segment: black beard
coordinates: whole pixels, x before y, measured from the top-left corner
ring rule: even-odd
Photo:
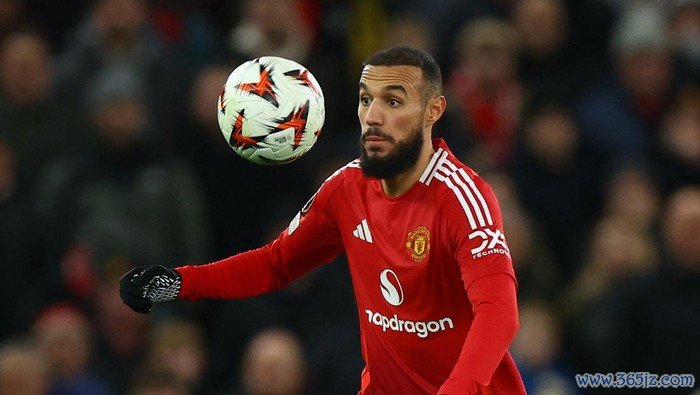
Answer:
[[[365,176],[383,179],[391,179],[414,166],[417,162],[423,147],[423,142],[422,129],[419,125],[405,140],[397,142],[392,136],[385,134],[378,128],[374,127],[370,127],[366,133],[361,137],[359,142],[360,148],[360,166]],[[383,138],[389,142],[394,143],[394,150],[383,157],[370,157],[364,147],[364,142],[365,138],[371,136],[375,136]]]

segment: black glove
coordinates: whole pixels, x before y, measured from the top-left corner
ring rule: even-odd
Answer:
[[[126,273],[119,281],[120,287],[120,295],[124,303],[136,312],[146,314],[150,312],[154,302],[164,302],[171,301],[177,298],[181,285],[181,276],[177,271],[161,266],[141,266],[133,269]]]

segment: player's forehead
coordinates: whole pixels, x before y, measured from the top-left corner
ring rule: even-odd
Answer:
[[[422,71],[419,67],[406,65],[392,66],[382,66],[368,65],[363,68],[359,82],[360,90],[381,91],[402,87],[407,93],[419,91],[422,86]]]

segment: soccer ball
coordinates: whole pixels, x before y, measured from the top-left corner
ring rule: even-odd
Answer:
[[[296,160],[308,151],[315,143],[321,131],[325,118],[324,97],[321,89],[315,78],[305,67],[294,61],[280,57],[266,56],[247,61],[236,68],[229,76],[218,99],[218,121],[222,133],[231,148],[242,157],[257,164],[283,164]]]

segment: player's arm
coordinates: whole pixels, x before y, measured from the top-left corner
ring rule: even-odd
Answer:
[[[318,265],[330,262],[342,251],[342,241],[331,213],[332,195],[339,185],[339,180],[327,181],[312,199],[292,221],[287,229],[275,240],[260,248],[235,255],[219,261],[203,265],[182,266],[171,269],[160,266],[137,267],[123,276],[120,281],[120,294],[125,303],[137,312],[148,313],[154,302],[162,302],[181,298],[191,300],[207,298],[242,298],[254,296],[280,289]]]
[[[517,288],[510,256],[503,232],[502,220],[499,205],[490,188],[482,180],[476,179],[474,185],[474,205],[469,199],[465,199],[465,205],[451,200],[452,210],[460,210],[465,216],[451,216],[450,220],[449,233],[454,241],[455,255],[459,263],[465,290],[472,307],[474,318],[459,357],[451,374],[441,387],[438,394],[476,394],[480,386],[488,386],[497,368],[502,361],[519,328],[516,293]],[[470,220],[465,209],[473,216]]]
[[[480,386],[488,386],[496,369],[503,359],[509,346],[513,340],[519,327],[518,318],[515,281],[508,274],[494,274],[474,281],[468,288],[468,295],[474,311],[474,320],[468,334],[460,355],[451,374],[441,387],[439,394],[475,394]]]

